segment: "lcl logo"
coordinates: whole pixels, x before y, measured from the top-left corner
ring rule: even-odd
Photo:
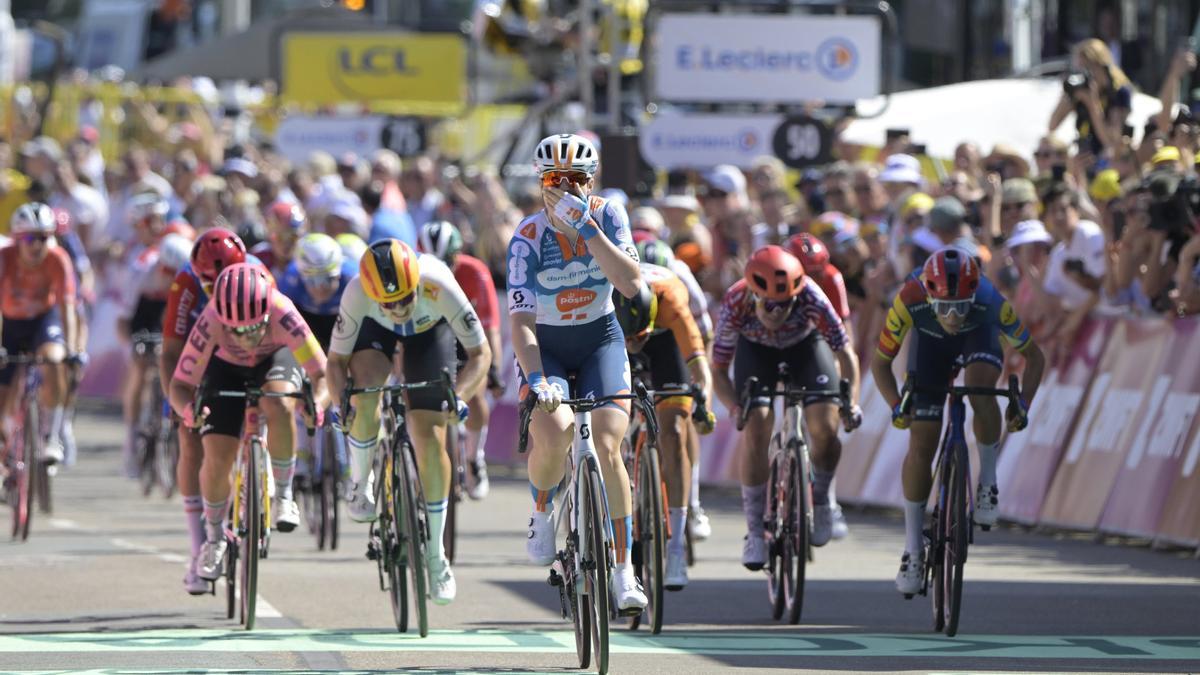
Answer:
[[[407,67],[405,50],[386,46],[373,46],[358,51],[344,47],[337,50],[338,62],[341,70],[345,73],[381,74],[392,73],[416,74]]]

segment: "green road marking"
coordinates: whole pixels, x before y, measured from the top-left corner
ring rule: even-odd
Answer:
[[[1185,637],[1107,636],[973,636],[950,638],[933,635],[745,633],[726,634],[682,631],[656,636],[643,636],[614,631],[611,635],[611,651],[615,654],[704,654],[836,657],[926,657],[1195,660],[1200,663],[1200,639]],[[0,636],[0,653],[205,652],[380,652],[385,651],[551,653],[574,654],[574,634],[566,631],[518,632],[495,630],[433,630],[427,639],[386,631],[264,630],[249,632],[238,630],[190,629],[94,633],[23,634]]]

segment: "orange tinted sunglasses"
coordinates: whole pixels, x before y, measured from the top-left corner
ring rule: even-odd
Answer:
[[[590,177],[585,173],[578,171],[570,171],[558,170],[556,171],[546,171],[541,175],[542,186],[547,188],[559,186],[562,180],[567,180],[570,184],[578,187],[586,184]]]

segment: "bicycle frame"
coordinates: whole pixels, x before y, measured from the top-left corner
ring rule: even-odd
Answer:
[[[575,430],[570,461],[570,488],[560,503],[570,509],[557,508],[555,519],[555,538],[557,542],[562,524],[565,519],[565,513],[569,511],[574,519],[569,525],[573,534],[581,531],[583,515],[579,506],[582,500],[582,482],[580,478],[580,467],[590,458],[599,468],[599,457],[591,437],[591,421],[590,410],[575,411]],[[576,592],[581,595],[587,594],[582,573],[584,560],[588,557],[590,543],[585,536],[577,543],[574,560]],[[605,569],[610,569],[613,563],[613,535],[610,517],[608,526],[601,531],[604,549]],[[611,514],[609,507],[605,483],[601,474],[600,480],[604,514]],[[600,556],[594,556],[598,561]]]
[[[10,477],[22,482],[9,488],[17,491],[16,502],[13,507],[12,539],[27,540],[38,488],[48,486],[38,486],[40,465],[37,459],[38,449],[37,444],[42,442],[37,416],[39,403],[37,394],[41,384],[41,366],[46,363],[42,358],[31,354],[19,354],[6,358],[5,363],[15,365],[18,370],[13,380],[16,386],[10,390],[10,401],[16,403],[13,416],[9,420],[6,430],[7,443],[5,448],[12,470]],[[13,453],[14,446],[19,446],[21,450],[19,457]],[[30,428],[34,431],[31,435],[26,432]],[[29,444],[28,439],[33,439],[35,443]]]

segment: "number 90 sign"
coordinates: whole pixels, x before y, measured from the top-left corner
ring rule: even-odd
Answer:
[[[832,134],[828,126],[821,121],[807,116],[786,117],[774,131],[772,144],[775,155],[786,165],[793,168],[802,168],[832,162],[831,150]]]

